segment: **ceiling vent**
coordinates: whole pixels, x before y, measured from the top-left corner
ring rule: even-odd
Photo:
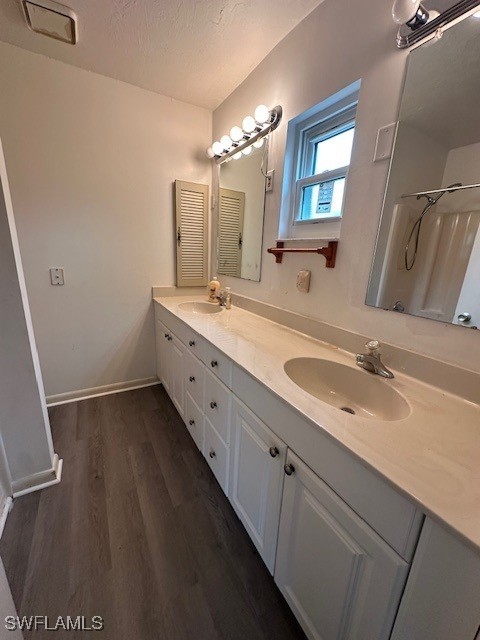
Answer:
[[[78,42],[77,21],[75,13],[69,8],[50,0],[22,0],[24,11],[28,26],[34,31],[47,36],[73,45]]]

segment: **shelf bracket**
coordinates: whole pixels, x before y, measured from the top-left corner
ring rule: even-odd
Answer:
[[[326,268],[334,268],[335,266],[338,241],[329,241],[327,247],[311,248],[304,248],[296,247],[286,248],[284,241],[276,241],[276,247],[268,248],[267,251],[275,256],[276,263],[282,263],[283,254],[288,253],[310,253],[323,255],[326,259]]]

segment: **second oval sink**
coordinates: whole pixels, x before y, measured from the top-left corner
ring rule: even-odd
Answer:
[[[207,315],[218,313],[224,310],[222,306],[207,302],[183,302],[178,305],[179,309],[188,312],[196,314]]]
[[[288,360],[283,367],[287,375],[292,381],[309,394],[343,411],[364,418],[391,421],[405,419],[410,413],[410,406],[401,394],[391,387],[388,382],[372,374],[332,361],[316,358],[301,357]]]

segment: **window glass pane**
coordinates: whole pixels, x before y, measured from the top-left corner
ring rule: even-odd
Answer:
[[[345,183],[345,177],[337,179],[306,186],[302,190],[302,201],[300,215],[300,220],[316,220],[324,218],[340,217],[342,213],[342,208]]]
[[[354,134],[354,127],[348,130],[330,137],[315,144],[313,175],[322,173],[326,171],[331,171],[349,165],[351,156]]]

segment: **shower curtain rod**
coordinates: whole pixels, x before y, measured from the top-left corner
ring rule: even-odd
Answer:
[[[453,187],[440,188],[440,189],[419,192],[407,194],[404,194],[400,197],[403,198],[418,196],[424,196],[434,194],[438,194],[442,193],[475,188],[480,188],[480,183],[476,183],[478,184],[465,185]]]

